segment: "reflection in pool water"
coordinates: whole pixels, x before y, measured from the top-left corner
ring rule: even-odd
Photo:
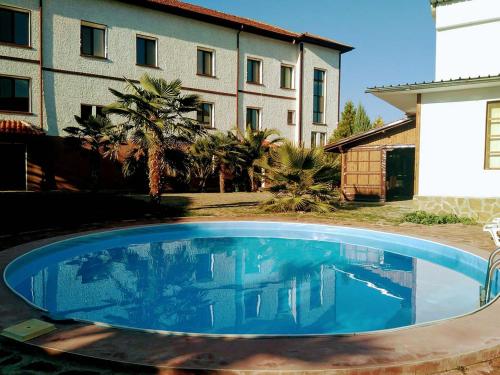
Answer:
[[[29,301],[58,317],[73,318],[138,328],[185,332],[229,334],[314,334],[359,332],[399,327],[463,314],[479,307],[479,281],[449,268],[420,259],[377,248],[329,241],[243,236],[229,237],[173,239],[165,238],[158,241],[123,240],[124,246],[113,246],[85,244],[76,254],[60,252],[56,259],[36,262],[11,276],[11,286]]]

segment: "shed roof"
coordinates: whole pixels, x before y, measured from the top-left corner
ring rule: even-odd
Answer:
[[[7,134],[26,135],[30,135],[37,136],[45,134],[43,130],[25,121],[17,120],[0,120],[0,134]]]
[[[229,14],[177,0],[120,0],[124,2],[158,10],[223,26],[258,34],[291,42],[305,42],[323,46],[337,50],[342,53],[349,52],[355,48],[335,40],[307,33],[297,33],[283,28],[247,18]]]
[[[401,119],[367,131],[362,133],[351,136],[329,144],[324,146],[325,151],[334,152],[340,152],[341,148],[348,146],[354,143],[388,131],[397,129],[411,123],[415,121],[415,117],[408,117]]]

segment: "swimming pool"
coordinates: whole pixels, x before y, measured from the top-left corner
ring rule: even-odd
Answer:
[[[31,304],[57,319],[72,319],[138,329],[193,334],[236,335],[312,335],[361,333],[409,326],[456,317],[479,309],[480,288],[485,278],[486,260],[449,246],[410,237],[368,230],[321,225],[274,222],[198,222],[159,225],[103,232],[77,237],[47,245],[21,256],[8,265],[4,274],[5,281],[12,290]],[[492,294],[497,295],[500,289],[500,278],[497,271]]]

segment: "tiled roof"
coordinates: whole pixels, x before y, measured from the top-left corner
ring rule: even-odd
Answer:
[[[235,29],[242,30],[254,33],[289,41],[307,42],[338,50],[342,53],[352,51],[353,47],[343,43],[330,39],[321,37],[306,33],[298,33],[262,22],[229,14],[177,0],[121,0],[121,1],[137,5],[151,8],[182,16],[196,19]]]
[[[401,91],[405,90],[408,91],[417,89],[421,89],[444,86],[451,86],[467,84],[493,82],[500,81],[500,75],[490,75],[484,76],[470,77],[446,80],[423,82],[407,83],[403,84],[382,86],[374,87],[367,88],[366,93],[370,93],[384,91]]]
[[[0,120],[0,134],[6,134],[29,135],[34,135],[36,136],[45,134],[43,130],[27,122],[19,120]]]
[[[326,151],[335,152],[340,149],[340,147],[348,145],[353,143],[370,137],[377,134],[387,132],[385,131],[396,129],[400,127],[411,123],[415,121],[414,117],[408,117],[403,119],[392,122],[376,128],[371,129],[362,133],[356,134],[352,136],[344,138],[332,143],[325,145],[324,148]]]

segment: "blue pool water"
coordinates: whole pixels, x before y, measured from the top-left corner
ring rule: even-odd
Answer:
[[[486,262],[481,258],[444,245],[408,237],[365,230],[318,225],[260,222],[212,222],[153,226],[106,232],[79,237],[45,246],[15,260],[6,269],[5,280],[11,288],[29,302],[57,318],[68,318],[136,328],[191,333],[218,334],[298,335],[365,332],[406,326],[448,318],[471,312],[478,308],[480,288],[485,276]],[[500,282],[497,273],[493,292],[498,294]]]

